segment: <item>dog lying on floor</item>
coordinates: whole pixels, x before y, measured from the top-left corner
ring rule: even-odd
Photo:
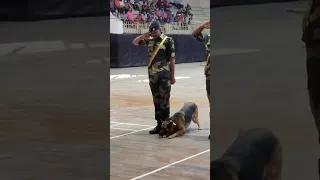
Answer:
[[[179,110],[181,111],[177,112],[172,116],[163,122],[161,128],[159,135],[161,137],[165,136],[170,139],[176,137],[183,135],[189,126],[191,122],[192,121],[197,124],[199,130],[200,130],[200,126],[198,116],[198,108],[196,104],[192,102],[188,102],[184,104],[184,106]]]
[[[220,158],[210,163],[210,179],[215,180],[281,180],[282,168],[282,148],[279,140],[276,136],[271,130],[267,129],[258,128],[246,131],[240,130],[239,134],[237,138]]]

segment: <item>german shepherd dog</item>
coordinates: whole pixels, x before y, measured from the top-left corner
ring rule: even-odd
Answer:
[[[192,102],[188,102],[184,104],[184,106],[179,110],[181,111],[177,112],[162,123],[161,129],[159,135],[161,137],[165,136],[170,139],[176,137],[183,135],[189,126],[191,122],[192,121],[197,124],[199,130],[200,130],[200,126],[198,116],[198,108],[196,104]]]
[[[279,140],[273,132],[268,129],[257,128],[246,131],[240,130],[237,138],[236,139],[221,157],[210,163],[210,179],[215,180],[281,180],[282,168],[282,148]]]

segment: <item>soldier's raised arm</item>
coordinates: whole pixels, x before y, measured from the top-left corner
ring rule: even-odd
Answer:
[[[203,43],[205,43],[205,38],[202,33],[203,30],[206,29],[210,29],[210,21],[206,21],[205,23],[197,28],[193,31],[192,36],[199,41]]]
[[[308,5],[304,13],[302,21],[302,31],[306,31],[305,30],[308,24],[309,16],[312,4],[312,0],[309,0],[308,3]]]
[[[137,46],[147,46],[149,41],[150,34],[149,32],[144,34],[143,34],[137,37],[133,40],[133,44]]]

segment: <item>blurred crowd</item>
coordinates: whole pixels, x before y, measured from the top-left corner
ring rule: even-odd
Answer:
[[[148,23],[150,22],[157,21],[162,24],[168,23],[171,24],[175,24],[183,26],[186,26],[192,22],[193,16],[191,12],[192,9],[189,4],[184,5],[181,0],[158,0],[154,1],[150,0],[111,0],[110,2],[111,12],[113,15],[128,23],[132,22],[138,22],[142,24]],[[176,13],[172,13],[174,9],[176,9]]]

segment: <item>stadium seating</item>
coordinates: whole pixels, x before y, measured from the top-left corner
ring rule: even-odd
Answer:
[[[151,1],[153,0],[136,0],[134,4],[130,3],[130,1],[124,0],[111,0],[113,4],[110,4],[111,8],[113,6],[115,7],[110,9],[114,15],[123,20],[124,24],[123,32],[127,34],[140,34],[148,31],[148,24],[152,21],[160,21],[166,34],[189,34],[200,24],[209,19],[209,4],[204,0],[186,0],[183,4],[185,9],[177,9],[175,5],[169,4],[167,5],[170,7],[164,6],[164,11],[167,13],[168,17],[165,21],[161,18],[165,14],[161,14],[161,16],[154,15],[161,12],[157,12],[152,7],[148,14],[149,19],[141,20],[143,12],[143,5],[146,3],[150,4],[152,3],[157,4],[159,0]],[[133,9],[133,18],[130,20],[128,20],[128,16],[124,15],[129,9]],[[185,11],[187,4],[190,4],[191,10]],[[153,6],[158,10],[162,7],[162,5]],[[174,22],[169,20],[171,15],[173,13]]]

